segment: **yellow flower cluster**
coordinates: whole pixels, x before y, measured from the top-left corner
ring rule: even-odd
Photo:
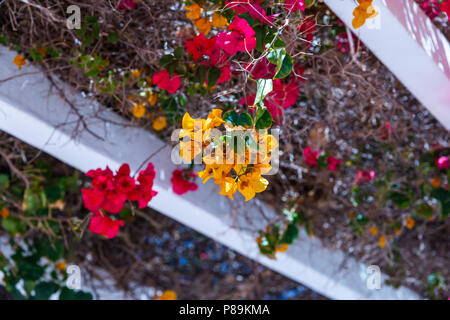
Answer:
[[[238,191],[244,196],[247,202],[257,194],[266,190],[269,182],[261,176],[268,173],[271,169],[271,152],[278,147],[278,143],[274,137],[266,132],[262,133],[252,130],[247,130],[243,127],[230,125],[222,119],[222,109],[213,109],[206,119],[193,119],[187,112],[183,117],[181,130],[179,136],[180,140],[180,155],[186,163],[190,163],[193,159],[202,153],[202,159],[206,166],[198,175],[205,183],[212,178],[220,188],[219,194],[227,196],[232,199],[234,194]],[[234,137],[233,133],[239,130],[245,130],[257,147],[252,154],[247,146],[236,151],[234,144],[231,148],[224,143],[225,137]],[[227,133],[218,135],[218,128],[222,124]],[[207,150],[215,150],[210,154],[205,154]]]
[[[353,13],[354,18],[352,22],[352,26],[356,29],[361,27],[365,24],[366,20],[372,18],[377,17],[378,13],[374,8],[372,4],[373,0],[357,0],[359,4],[354,10]]]
[[[193,20],[193,21],[199,32],[204,34],[205,36],[208,35],[211,29],[211,25],[217,28],[222,28],[227,26],[228,22],[226,18],[218,13],[214,12],[212,16],[212,22],[209,17],[201,17],[201,13],[203,10],[198,4],[194,3],[192,5],[184,7],[187,11],[186,16],[187,18]]]

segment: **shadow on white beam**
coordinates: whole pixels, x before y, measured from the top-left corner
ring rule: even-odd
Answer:
[[[274,211],[256,200],[243,204],[240,200],[232,203],[222,196],[217,194],[217,189],[211,183],[201,184],[197,192],[182,196],[178,196],[171,191],[170,180],[171,171],[175,168],[170,159],[170,150],[168,146],[151,159],[156,168],[155,188],[159,193],[150,203],[150,207],[235,250],[290,278],[303,284],[328,297],[336,299],[415,299],[419,298],[415,293],[403,287],[397,290],[384,284],[380,290],[368,290],[366,284],[366,266],[345,255],[342,251],[325,249],[317,239],[310,239],[302,230],[300,238],[286,253],[279,254],[276,261],[260,255],[255,241],[256,233],[248,231],[262,229],[267,223],[259,211],[263,210],[266,217],[274,216]],[[93,168],[109,166],[115,170],[123,163],[128,163],[134,171],[156,150],[165,145],[149,132],[142,129],[127,126],[129,123],[115,114],[75,93],[67,86],[60,84],[66,96],[79,107],[90,130],[105,140],[101,141],[81,127],[75,139],[71,138],[76,128],[78,118],[64,100],[52,90],[48,80],[34,67],[28,65],[19,72],[11,62],[15,54],[0,46],[0,80],[26,72],[31,74],[0,83],[0,129],[84,172]],[[231,228],[232,224],[246,229]],[[115,125],[120,122],[125,126]]]
[[[356,6],[356,1],[350,0],[324,0],[329,7],[363,42],[396,76],[410,91],[442,124],[446,129],[450,131],[450,44],[442,33],[436,28],[432,22],[420,8],[414,0],[374,0],[373,3],[379,14],[376,18],[367,20],[364,26],[356,30],[352,28],[353,11]]]

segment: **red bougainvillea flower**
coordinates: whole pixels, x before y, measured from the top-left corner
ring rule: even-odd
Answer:
[[[297,79],[293,77],[289,82],[285,83],[280,79],[273,80],[273,91],[267,95],[264,101],[265,105],[271,114],[274,119],[280,118],[283,114],[283,110],[287,109],[294,105],[299,95],[300,89]]]
[[[321,151],[313,151],[310,147],[306,147],[303,151],[303,155],[306,163],[311,166],[318,166],[318,160],[319,156],[321,153]]]
[[[298,31],[302,34],[304,39],[308,42],[308,46],[309,48],[312,44],[313,39],[314,41],[314,33],[316,29],[316,23],[314,19],[310,17],[306,17],[298,27]]]
[[[190,191],[195,191],[198,189],[198,185],[195,183],[189,180],[189,178],[195,178],[196,174],[179,169],[175,169],[172,174],[171,180],[173,192],[179,195],[180,195],[184,194]]]
[[[336,36],[335,41],[335,47],[339,52],[344,53],[348,53],[350,50],[350,44],[347,32],[344,31]],[[353,42],[355,46],[355,51],[359,51],[362,45],[361,41],[357,38],[355,34],[352,33]]]
[[[420,5],[420,6],[425,12],[430,19],[433,19],[439,15],[441,11],[441,6],[439,1],[437,0],[424,0]]]
[[[236,16],[230,25],[227,32],[222,32],[217,35],[217,40],[216,44],[228,54],[231,56],[232,55],[239,51],[245,52],[248,51],[252,51],[256,46],[256,41],[255,32],[245,19]]]
[[[119,226],[123,226],[124,224],[122,220],[114,220],[107,216],[97,213],[91,219],[89,227],[90,231],[96,234],[100,234],[105,236],[109,239],[114,238],[117,234],[119,230]]]
[[[361,183],[367,183],[372,182],[375,178],[376,175],[374,171],[364,170],[365,171],[358,170],[356,174],[355,183],[357,185],[359,185]]]
[[[294,105],[298,97],[300,89],[297,79],[293,76],[288,83],[283,83],[281,79],[277,79],[273,81],[273,91],[268,94],[264,100],[264,104],[265,106],[271,114],[273,119],[280,121],[282,115],[284,110]],[[251,94],[246,97],[242,98],[239,102],[241,105],[245,105],[246,103],[250,106],[254,105],[255,98],[255,94]]]
[[[265,11],[261,6],[261,0],[236,0],[232,1],[225,1],[225,7],[232,10],[236,10],[237,15],[248,13],[252,18],[257,19],[262,23],[271,24],[274,22],[274,18],[278,16],[277,14],[272,15],[268,17]]]
[[[244,64],[244,68],[249,72],[252,71],[251,76],[251,78],[255,79],[271,79],[275,76],[276,72],[276,66],[268,61],[265,57],[264,58],[257,62],[256,66],[253,64]]]
[[[173,73],[173,77],[171,78],[168,71],[164,69],[159,72],[153,75],[153,84],[158,85],[159,88],[166,90],[170,93],[175,93],[179,88],[181,84],[181,79],[179,75],[175,73]]]
[[[150,163],[146,169],[141,171],[137,179],[130,177],[130,168],[128,164],[123,164],[115,174],[107,167],[105,170],[99,169],[88,171],[87,176],[92,177],[92,189],[82,189],[84,206],[93,213],[90,228],[92,232],[103,234],[110,238],[117,234],[120,225],[124,225],[122,221],[110,218],[109,214],[117,214],[122,210],[126,201],[137,201],[140,209],[147,206],[148,202],[157,194],[152,188],[155,175],[154,165]]]
[[[393,133],[391,124],[387,122],[385,126],[381,128],[381,139],[384,140],[388,139],[392,134]]]
[[[135,9],[136,5],[137,5],[137,1],[133,0],[120,0],[117,5],[117,8],[123,10],[127,11]]]
[[[204,55],[210,55],[215,45],[216,39],[215,37],[209,39],[205,37],[201,32],[200,34],[193,39],[194,40],[189,41],[185,44],[186,48],[186,51],[190,52],[193,56],[194,61],[196,62],[201,59]]]
[[[450,20],[450,0],[446,0],[448,1],[443,2],[441,5],[440,9],[441,11],[446,13],[449,20]]]
[[[285,0],[285,8],[290,12],[294,12],[299,10],[304,11],[305,11],[305,4],[304,0]]]
[[[450,161],[449,157],[443,156],[436,159],[436,163],[439,168],[442,169],[449,169],[450,167]]]
[[[330,156],[327,158],[328,168],[330,171],[334,171],[338,168],[336,167],[342,163],[342,160],[340,159],[338,159],[332,156]]]

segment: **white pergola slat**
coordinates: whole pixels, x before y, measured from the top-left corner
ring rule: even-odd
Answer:
[[[72,108],[51,88],[51,84],[39,70],[33,66],[28,65],[20,71],[11,63],[15,54],[0,46],[0,80],[25,73],[26,75],[15,77],[0,84],[0,129],[84,172],[93,168],[109,166],[115,171],[122,163],[129,163],[132,170],[136,170],[153,152],[164,146],[162,142],[146,130],[127,126],[129,123],[110,111],[83,97],[64,84],[60,84],[69,100],[79,107],[81,113],[77,116]],[[302,230],[300,238],[286,253],[279,254],[276,261],[260,255],[255,240],[256,234],[247,229],[257,230],[264,228],[267,222],[263,221],[260,209],[269,217],[275,214],[273,210],[255,200],[245,204],[240,201],[231,202],[217,193],[217,189],[211,182],[201,186],[197,192],[179,196],[171,192],[170,179],[171,172],[175,168],[170,159],[170,148],[164,148],[151,159],[157,170],[155,185],[158,194],[150,203],[150,207],[235,250],[292,279],[301,283],[326,296],[335,299],[418,299],[418,295],[406,288],[395,289],[383,284],[381,290],[369,290],[366,285],[367,273],[367,266],[346,255],[341,250],[333,250],[322,247],[319,240],[309,238]],[[77,127],[79,115],[83,116],[85,122],[90,130],[103,139],[99,140],[82,127]],[[77,135],[73,138],[73,131],[80,128]]]
[[[395,75],[410,91],[441,123],[446,129],[450,131],[450,45],[444,35],[439,31],[414,0],[374,0],[373,3],[379,14],[376,18],[367,20],[366,25],[356,30],[351,27],[351,23],[356,2],[352,0],[324,0],[329,7],[363,42]]]

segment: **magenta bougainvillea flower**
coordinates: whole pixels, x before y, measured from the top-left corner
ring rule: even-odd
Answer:
[[[376,175],[375,171],[367,170],[363,170],[365,171],[358,170],[356,174],[355,183],[357,185],[361,184],[362,183],[369,183],[375,180]]]
[[[130,168],[128,164],[123,164],[119,169],[115,175],[108,167],[105,170],[99,169],[87,171],[86,175],[92,178],[92,188],[88,189],[82,189],[84,206],[93,214],[89,228],[92,232],[104,235],[110,238],[114,237],[123,223],[120,219],[112,219],[110,215],[118,214],[123,208],[126,201],[137,201],[140,208],[144,208],[148,203],[157,193],[153,188],[153,182],[155,175],[153,164],[149,163],[146,169],[141,171],[137,179],[130,177]]]
[[[137,4],[137,1],[133,0],[120,0],[117,5],[117,8],[122,10],[127,11],[135,9]]]
[[[301,33],[304,40],[308,42],[308,46],[309,48],[312,44],[313,39],[314,41],[314,35],[316,28],[316,23],[314,19],[310,17],[307,17],[299,24],[297,30]]]
[[[184,194],[190,191],[195,191],[198,189],[198,185],[195,183],[189,180],[190,179],[195,178],[197,175],[194,173],[179,169],[175,169],[172,174],[171,180],[173,192],[179,195],[180,195]]]
[[[248,0],[247,2],[242,0],[234,0],[232,1],[225,1],[225,7],[232,10],[236,10],[237,15],[248,13],[254,19],[258,19],[262,23],[272,24],[274,22],[274,18],[278,16],[277,14],[272,15],[268,17],[265,11],[260,5],[263,0],[252,0],[254,1]]]
[[[436,159],[436,163],[439,168],[442,169],[449,169],[450,167],[450,161],[449,157],[443,156]]]
[[[285,8],[290,12],[294,12],[299,10],[304,11],[305,11],[305,1],[303,0],[285,0]]]
[[[236,16],[230,25],[227,32],[222,32],[217,35],[217,45],[226,52],[229,56],[234,55],[237,51],[245,52],[249,52],[256,48],[256,41],[255,32],[245,19]]]
[[[310,147],[306,147],[303,151],[303,156],[305,160],[306,163],[311,166],[318,166],[318,161],[319,155],[323,152],[318,150],[313,151]]]
[[[424,0],[420,5],[420,6],[424,11],[427,15],[429,17],[432,19],[433,19],[439,15],[441,11],[441,5],[439,1],[437,0]]]
[[[338,168],[336,167],[342,163],[342,160],[340,159],[338,159],[332,156],[329,156],[327,159],[328,168],[330,171],[334,171]]]
[[[193,56],[194,61],[196,62],[206,55],[207,56],[211,54],[213,49],[215,45],[216,39],[215,37],[209,39],[205,37],[201,32],[200,34],[193,39],[194,40],[189,41],[185,44],[186,50],[186,51],[190,52]]]
[[[160,88],[166,90],[170,93],[175,93],[180,87],[181,83],[181,79],[179,75],[175,73],[173,73],[173,77],[170,77],[169,72],[165,69],[164,69],[159,72],[153,75],[153,77],[152,82]]]

